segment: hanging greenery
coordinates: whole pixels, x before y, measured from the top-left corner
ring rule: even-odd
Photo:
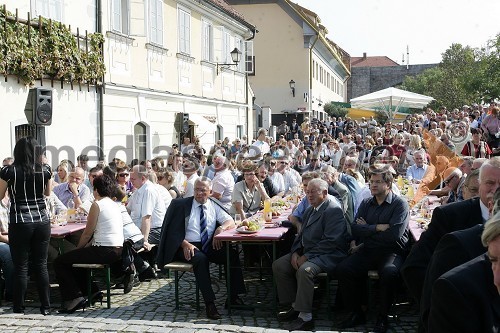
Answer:
[[[69,82],[76,82],[84,84],[100,84],[105,73],[105,67],[102,54],[102,46],[105,38],[99,33],[88,34],[86,41],[84,36],[75,37],[65,25],[42,18],[40,22],[38,18],[28,21],[15,20],[11,13],[2,8],[0,12],[0,74],[7,75],[16,75],[25,85],[33,85],[35,81],[44,78]]]

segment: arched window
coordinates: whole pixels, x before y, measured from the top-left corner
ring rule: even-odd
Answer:
[[[138,159],[140,161],[146,160],[147,139],[146,126],[142,123],[140,122],[134,125],[134,138],[135,146],[134,157]]]

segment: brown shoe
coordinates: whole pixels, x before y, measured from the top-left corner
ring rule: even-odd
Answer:
[[[213,320],[217,320],[221,319],[221,315],[219,314],[215,305],[213,302],[211,302],[206,304],[206,314],[208,318]]]

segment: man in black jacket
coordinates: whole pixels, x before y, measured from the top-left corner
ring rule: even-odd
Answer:
[[[500,326],[500,267],[499,263],[500,255],[500,213],[496,213],[486,224],[482,236],[482,244],[488,248],[487,253],[451,270],[440,277],[433,285],[431,305],[428,324],[429,332],[476,332],[480,333],[491,332],[497,333]]]
[[[438,243],[445,234],[458,230],[462,230],[472,227],[477,224],[483,223],[489,218],[488,203],[492,198],[495,192],[500,185],[500,157],[494,157],[483,164],[480,171],[480,175],[479,198],[475,198],[439,207],[434,210],[432,218],[427,231],[422,234],[418,242],[414,245],[403,266],[401,273],[410,292],[417,302],[420,303],[425,276],[430,260]]]

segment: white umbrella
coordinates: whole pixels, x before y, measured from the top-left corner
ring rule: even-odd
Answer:
[[[389,119],[393,119],[393,114],[397,112],[400,107],[417,108],[422,108],[428,105],[435,98],[391,87],[351,99],[351,106],[354,108],[364,108],[371,109],[382,108],[387,112]],[[395,109],[393,110],[394,105]]]

